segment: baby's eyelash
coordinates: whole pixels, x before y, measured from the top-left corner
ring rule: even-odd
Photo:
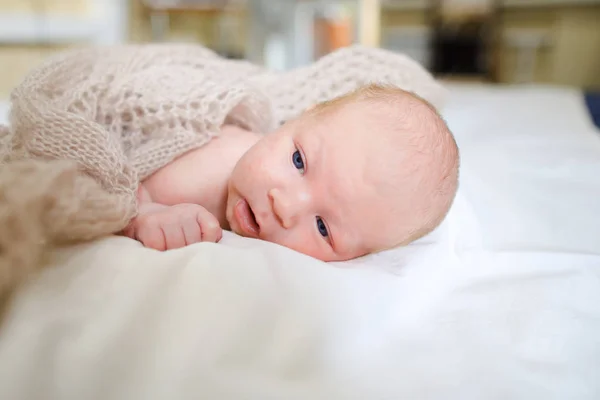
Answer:
[[[292,163],[296,169],[297,169],[302,173],[300,174],[304,174],[306,169],[306,163],[304,158],[301,152],[297,147],[292,155]]]
[[[327,227],[325,223],[321,217],[316,217],[317,229],[321,235],[323,237],[327,239],[329,238],[329,232]]]

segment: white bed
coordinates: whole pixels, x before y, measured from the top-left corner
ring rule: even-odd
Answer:
[[[388,399],[600,399],[600,132],[591,125],[577,90],[553,87],[523,87],[451,86],[451,101],[444,113],[462,149],[462,180],[460,194],[448,220],[432,236],[404,249],[347,265],[326,265],[277,246],[225,235],[223,245],[201,244],[174,252],[156,253],[124,238],[114,238],[57,252],[52,261],[55,265],[20,293],[0,333],[0,398],[5,399]]]

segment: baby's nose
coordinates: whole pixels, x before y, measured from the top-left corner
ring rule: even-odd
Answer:
[[[279,222],[285,229],[289,229],[297,223],[299,218],[307,209],[310,202],[310,197],[308,193],[300,190],[285,192],[279,189],[270,189],[268,194],[272,207],[274,215]]]

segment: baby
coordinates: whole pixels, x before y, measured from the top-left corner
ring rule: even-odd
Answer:
[[[230,125],[223,126],[220,135],[205,146],[187,153],[156,172],[141,184],[138,191],[139,213],[123,233],[151,248],[160,250],[173,249],[202,241],[218,242],[225,228],[243,236],[274,242],[324,261],[342,261],[407,244],[427,234],[440,224],[452,204],[457,188],[459,156],[457,146],[446,124],[431,105],[414,95],[396,88],[370,85],[347,95],[315,106],[270,134],[264,136]]]

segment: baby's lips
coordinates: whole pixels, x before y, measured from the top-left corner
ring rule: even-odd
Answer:
[[[245,199],[239,199],[235,206],[234,211],[235,217],[240,229],[244,236],[254,237],[258,237],[259,231],[259,227],[254,217],[250,207],[248,203]]]

